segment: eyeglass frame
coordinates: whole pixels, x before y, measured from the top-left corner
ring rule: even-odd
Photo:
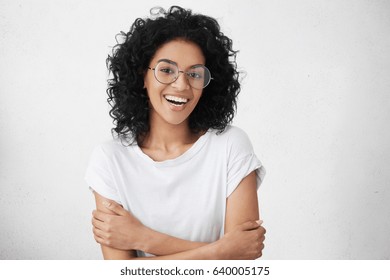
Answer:
[[[155,78],[159,83],[167,85],[171,84],[175,82],[176,82],[179,77],[180,73],[186,74],[186,78],[188,82],[188,83],[192,88],[200,90],[206,88],[214,78],[211,76],[211,72],[210,71],[205,65],[199,64],[191,66],[192,68],[200,66],[204,68],[208,71],[210,77],[208,83],[201,88],[196,88],[192,86],[190,81],[189,80],[188,72],[186,71],[180,70],[176,62],[172,61],[168,59],[163,59],[159,60],[154,68],[148,67],[148,70],[153,70],[153,73]],[[174,80],[168,83],[164,83],[159,80],[156,75],[156,71],[157,67],[161,62],[165,62],[172,65],[176,67],[178,71],[177,73],[178,73]]]

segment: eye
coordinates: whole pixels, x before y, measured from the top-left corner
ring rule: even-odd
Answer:
[[[160,68],[159,71],[160,72],[165,73],[163,74],[171,75],[175,73],[175,70],[169,67],[162,67],[164,68]]]
[[[189,72],[187,73],[188,77],[190,77],[192,79],[197,79],[195,80],[203,79],[203,75],[201,73],[197,72]]]

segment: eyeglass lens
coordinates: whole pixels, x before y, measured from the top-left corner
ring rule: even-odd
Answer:
[[[197,65],[192,67],[187,71],[183,72],[186,76],[191,86],[196,89],[202,89],[208,85],[211,79],[211,76],[209,71],[205,66],[201,65]],[[160,83],[167,84],[173,83],[177,80],[180,73],[178,67],[174,64],[164,61],[160,61],[156,66],[154,70],[155,77]]]

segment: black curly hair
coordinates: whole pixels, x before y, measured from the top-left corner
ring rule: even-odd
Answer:
[[[117,43],[106,61],[107,67],[112,76],[108,81],[107,100],[111,106],[110,115],[115,126],[111,131],[119,137],[140,142],[149,131],[149,105],[147,93],[144,87],[144,74],[147,69],[152,58],[159,47],[166,43],[175,39],[183,39],[197,44],[201,49],[206,60],[206,66],[210,71],[213,79],[207,87],[203,89],[202,96],[194,110],[189,117],[189,128],[195,133],[212,128],[222,132],[233,119],[236,109],[236,99],[240,91],[239,74],[235,61],[237,52],[232,49],[232,41],[220,31],[220,26],[214,18],[200,14],[193,14],[191,10],[187,10],[177,6],[171,6],[167,12],[161,8],[151,8],[151,17],[145,19],[137,18],[127,33],[122,31],[117,36]],[[118,41],[118,36],[122,38],[121,42]]]

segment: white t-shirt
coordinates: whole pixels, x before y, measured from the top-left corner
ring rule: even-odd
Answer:
[[[177,158],[160,162],[154,161],[143,152],[138,145],[125,146],[118,140],[112,140],[96,147],[92,154],[85,178],[89,186],[103,197],[116,201],[129,211],[145,225],[157,231],[186,240],[205,242],[213,242],[223,237],[226,205],[226,199],[235,189],[244,177],[255,169],[257,174],[257,187],[259,187],[265,174],[265,170],[253,151],[253,148],[245,132],[235,126],[228,126],[224,132],[220,134],[211,129],[202,136],[184,153]],[[141,257],[146,255],[142,252],[137,252]]]

